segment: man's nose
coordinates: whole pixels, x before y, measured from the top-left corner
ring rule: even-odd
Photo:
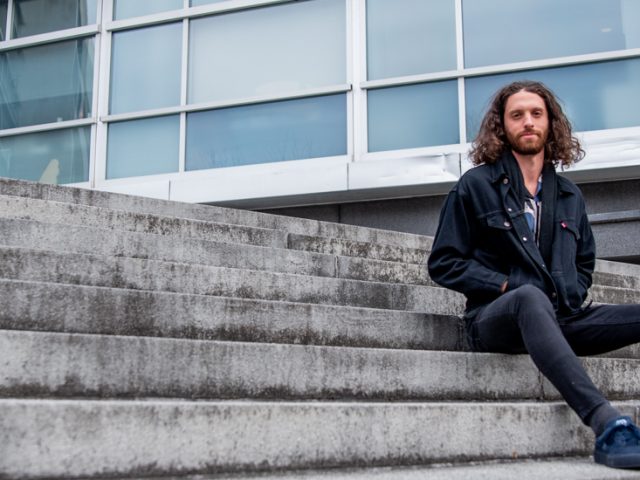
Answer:
[[[524,122],[525,126],[533,126],[533,116],[529,113],[525,113],[524,116]]]

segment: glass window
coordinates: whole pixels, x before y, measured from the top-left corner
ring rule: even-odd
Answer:
[[[0,137],[0,176],[55,184],[74,183],[88,181],[89,177],[89,163],[91,127],[81,127],[69,129],[57,130],[6,137]]]
[[[368,143],[370,152],[459,143],[457,80],[447,81],[378,89],[368,91]]]
[[[38,34],[82,26],[96,23],[96,0],[14,0],[14,6],[12,32],[14,38]]]
[[[367,60],[368,80],[426,73],[456,69],[455,0],[367,0]]]
[[[480,123],[492,96],[500,87],[514,80],[527,79],[542,81],[559,97],[565,112],[571,121],[576,131],[583,131],[640,126],[640,91],[637,86],[640,75],[640,58],[628,60],[614,61],[599,63],[473,78],[466,79],[467,119],[468,139],[473,139],[477,133]]]
[[[180,101],[182,22],[164,25],[115,33],[113,37],[112,54],[110,109],[111,114],[179,105]]]
[[[344,0],[313,0],[213,16],[192,21],[190,29],[189,102],[194,103],[258,96],[316,87],[346,83],[346,10]]]
[[[94,45],[93,38],[61,42],[23,49],[11,50],[0,54],[0,129],[12,128],[45,123],[84,118],[91,116],[93,82]]]
[[[463,22],[465,67],[473,67],[583,54],[640,47],[640,9],[638,0],[542,0],[534,2],[522,2],[510,0],[463,0]]]
[[[183,0],[114,0],[114,19],[117,20],[146,15],[162,12],[179,9],[183,8]]]
[[[330,156],[347,154],[346,95],[340,94],[213,110],[189,114],[187,126],[186,170],[192,170]]]
[[[179,115],[161,117],[120,122],[110,124],[108,130],[107,159],[107,179],[155,174],[177,172],[179,160]]]
[[[5,40],[6,38],[5,33],[7,21],[8,0],[0,0],[0,40]]]

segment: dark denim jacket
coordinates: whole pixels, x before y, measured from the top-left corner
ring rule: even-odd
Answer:
[[[551,266],[545,264],[524,216],[523,205],[519,205],[501,163],[476,167],[464,174],[449,194],[443,207],[428,266],[430,277],[440,285],[463,293],[467,298],[467,316],[472,315],[476,309],[489,303],[499,296],[501,287],[507,279],[509,291],[525,284],[534,285],[546,293],[559,313],[567,316],[581,309],[591,283],[595,260],[595,244],[580,190],[566,178],[558,176],[558,193],[555,216]]]

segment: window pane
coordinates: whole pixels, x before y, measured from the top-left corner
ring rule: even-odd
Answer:
[[[190,29],[189,103],[194,103],[271,94],[315,87],[346,83],[346,21],[344,0],[314,0],[213,16],[192,21]]]
[[[37,124],[91,117],[94,48],[93,39],[86,39],[55,43],[46,45],[10,51],[0,54],[0,129],[5,129]]]
[[[342,94],[328,96],[300,99],[230,108],[188,114],[186,170],[192,170],[321,157],[346,154],[347,129],[346,124],[346,96]]]
[[[465,67],[473,67],[583,54],[640,47],[640,2],[632,0],[541,0],[534,2],[522,2],[510,0],[463,0],[463,20]]]
[[[114,123],[109,125],[108,132],[107,163],[107,179],[175,172],[178,172],[179,150],[179,116],[166,116],[154,118]]]
[[[467,119],[468,138],[473,139],[477,133],[482,118],[492,96],[500,87],[514,80],[527,79],[542,81],[557,94],[576,131],[583,131],[640,126],[640,91],[637,86],[640,75],[640,59],[607,62],[566,67],[466,79]]]
[[[5,40],[6,37],[5,34],[7,19],[8,0],[0,0],[0,40]]]
[[[183,0],[114,0],[114,19],[117,20],[156,13],[179,9],[183,8]]]
[[[14,37],[21,37],[82,26],[96,23],[96,0],[14,0],[14,7],[12,33]]]
[[[89,164],[91,127],[76,128],[20,135],[0,138],[0,176],[55,184],[74,183],[88,181],[89,177]]]
[[[182,23],[164,25],[113,34],[110,109],[111,114],[173,106],[180,104],[181,50]]]
[[[459,142],[457,80],[379,89],[368,91],[368,140],[370,152],[450,144],[455,144]]]
[[[455,0],[367,0],[367,59],[368,79],[376,79],[456,69]]]

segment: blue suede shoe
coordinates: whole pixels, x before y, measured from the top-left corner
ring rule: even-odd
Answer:
[[[594,462],[615,468],[640,468],[640,430],[633,422],[630,417],[623,416],[610,421],[601,435],[596,438],[594,454]]]

